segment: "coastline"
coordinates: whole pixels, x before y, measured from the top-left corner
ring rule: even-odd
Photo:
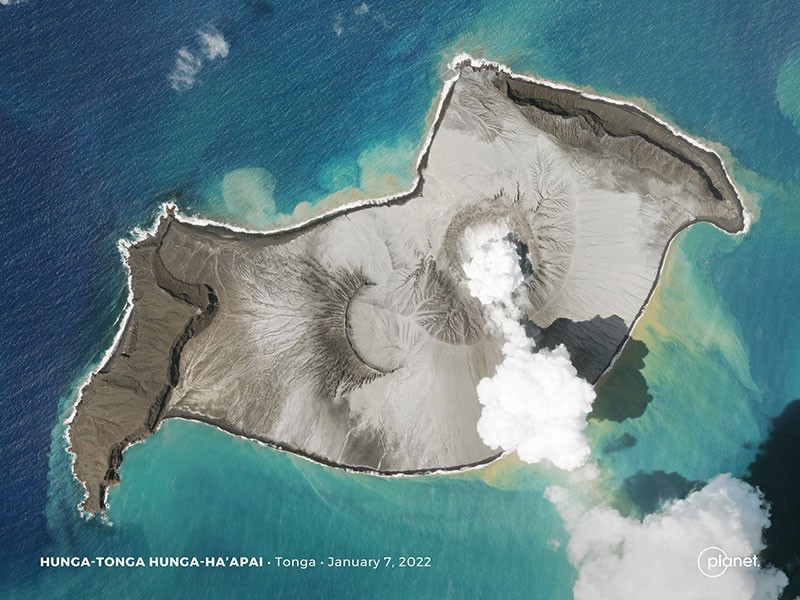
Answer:
[[[662,254],[656,278],[644,303],[609,365],[603,372],[602,377],[612,368],[628,338],[643,314],[660,279],[668,253],[678,234],[696,222],[706,222],[726,233],[743,234],[749,229],[752,219],[721,157],[717,152],[634,103],[596,95],[568,85],[529,76],[514,74],[504,65],[459,54],[449,66],[457,73],[445,81],[440,95],[432,125],[417,156],[415,180],[409,190],[383,197],[346,203],[299,222],[267,230],[253,230],[208,219],[181,215],[176,204],[169,202],[162,203],[158,216],[147,230],[133,229],[131,240],[119,240],[118,248],[127,272],[128,294],[124,311],[112,343],[103,356],[99,364],[82,382],[75,402],[68,418],[64,421],[67,446],[73,475],[84,489],[84,498],[78,506],[82,514],[91,515],[82,507],[89,495],[86,482],[81,480],[75,470],[76,455],[72,450],[71,428],[87,387],[95,375],[113,359],[129,324],[134,305],[133,276],[129,260],[131,247],[157,234],[165,220],[171,219],[239,239],[300,232],[341,215],[372,207],[402,203],[419,195],[424,184],[424,172],[432,142],[448,105],[461,68],[468,67],[493,69],[511,79],[533,83],[558,91],[565,91],[593,101],[635,110],[638,116],[644,116],[696,148],[714,157],[735,197],[742,226],[734,232],[705,219],[695,219],[685,224],[670,237]],[[414,471],[383,472],[372,469],[359,469],[336,464],[321,457],[306,454],[291,447],[245,435],[210,419],[187,413],[169,415],[165,418],[179,418],[203,422],[227,432],[301,457],[330,467],[388,477],[442,473],[456,473],[485,466],[501,458],[503,453],[480,462],[442,469],[425,469]],[[120,452],[120,462],[125,449],[140,439],[124,446]],[[152,431],[157,431],[163,419],[158,419]]]
[[[173,419],[196,423],[214,428],[228,435],[244,440],[256,443],[260,446],[295,456],[309,462],[329,468],[356,474],[367,475],[384,478],[401,478],[428,475],[438,475],[457,474],[479,469],[500,460],[512,453],[505,451],[483,460],[454,467],[427,468],[423,469],[399,471],[387,471],[339,464],[324,457],[308,453],[294,447],[246,434],[234,427],[221,421],[188,411],[178,411],[174,411],[159,423],[159,428],[165,421]]]
[[[418,154],[416,161],[414,182],[409,190],[375,199],[360,200],[347,203],[311,217],[302,222],[284,227],[264,231],[252,230],[208,219],[180,215],[177,204],[169,201],[162,202],[158,212],[148,228],[135,227],[128,238],[120,238],[117,242],[117,248],[127,274],[126,286],[128,290],[125,307],[116,332],[111,344],[104,353],[96,367],[92,368],[80,384],[76,399],[66,420],[63,421],[64,429],[65,450],[69,456],[71,473],[83,491],[83,497],[77,506],[79,513],[88,518],[95,514],[85,510],[84,504],[90,497],[86,482],[81,480],[74,469],[77,456],[72,450],[71,427],[87,387],[95,376],[113,357],[127,329],[134,306],[133,278],[129,260],[131,247],[157,234],[163,220],[171,216],[183,222],[199,226],[225,229],[238,233],[260,235],[271,233],[287,233],[301,230],[305,228],[357,209],[383,205],[411,198],[418,193],[423,184],[422,172],[425,166],[427,156],[437,128],[444,114],[448,101],[458,77],[457,73],[445,81],[439,97],[432,125]],[[128,447],[145,440],[138,440],[124,447],[122,454]]]
[[[424,168],[429,149],[438,125],[441,120],[453,87],[459,77],[458,70],[463,67],[493,69],[512,78],[544,86],[559,91],[573,92],[587,99],[616,106],[632,108],[695,147],[714,156],[719,163],[728,183],[738,199],[744,226],[736,231],[729,231],[709,221],[704,221],[730,235],[746,235],[752,223],[752,215],[743,201],[724,160],[718,152],[703,141],[683,131],[656,114],[651,109],[643,107],[631,99],[625,100],[609,96],[602,96],[585,90],[580,87],[535,76],[516,73],[503,63],[476,58],[464,53],[456,55],[447,68],[457,73],[444,81],[432,125],[417,155],[414,181],[408,190],[385,196],[348,202],[298,222],[267,229],[251,229],[206,217],[181,215],[177,206],[169,202],[162,203],[160,217],[167,206],[175,210],[175,216],[181,222],[201,227],[218,228],[237,233],[259,235],[297,232],[345,213],[373,206],[381,206],[408,199],[418,193],[424,181],[421,172]],[[132,245],[145,238],[137,236],[127,245]],[[154,223],[144,234],[155,232]]]

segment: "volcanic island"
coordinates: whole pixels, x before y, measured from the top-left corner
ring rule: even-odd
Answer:
[[[398,196],[346,205],[292,227],[257,233],[183,218],[168,206],[151,231],[129,247],[125,257],[130,273],[130,303],[113,348],[82,389],[67,431],[75,476],[86,489],[82,509],[93,514],[105,509],[108,488],[117,483],[124,449],[154,433],[166,418],[197,420],[331,466],[380,474],[422,473],[463,468],[492,461],[499,453],[484,444],[475,427],[481,412],[475,386],[500,363],[503,340],[487,328],[480,304],[467,290],[461,240],[468,227],[501,222],[512,234],[525,275],[526,329],[537,341],[565,345],[580,376],[594,384],[619,354],[655,286],[669,244],[678,232],[700,220],[733,234],[745,229],[744,208],[719,156],[635,105],[513,73],[495,64],[463,58],[443,90],[435,119],[419,158],[415,188]]]

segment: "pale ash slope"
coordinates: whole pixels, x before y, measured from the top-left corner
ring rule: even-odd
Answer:
[[[101,510],[107,488],[117,481],[122,449],[154,431],[162,418],[173,416],[192,418],[335,465],[387,473],[447,469],[490,460],[496,453],[483,444],[475,427],[481,411],[475,390],[479,379],[492,374],[500,358],[500,341],[487,333],[479,305],[466,291],[459,242],[466,227],[501,220],[515,235],[529,290],[531,334],[547,328],[547,340],[566,340],[581,374],[594,382],[615,355],[653,288],[668,241],[687,224],[704,219],[732,232],[742,228],[742,207],[718,157],[689,143],[643,112],[517,78],[492,67],[464,66],[448,91],[414,191],[383,206],[359,207],[285,233],[243,234],[220,227],[190,225],[170,215],[162,220],[156,234],[131,248],[129,260],[133,275],[134,309],[114,355],[86,387],[70,430],[76,475],[87,486],[86,510]]]

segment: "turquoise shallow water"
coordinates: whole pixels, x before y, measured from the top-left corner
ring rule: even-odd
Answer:
[[[65,598],[81,593],[88,580],[95,576],[113,589],[135,589],[135,597],[157,597],[162,590],[191,585],[196,596],[213,598],[234,584],[239,594],[256,596],[267,589],[269,597],[341,597],[352,593],[360,596],[445,597],[469,589],[480,596],[495,594],[512,597],[523,589],[529,597],[569,597],[572,570],[565,557],[547,544],[564,537],[560,522],[533,480],[521,489],[494,488],[475,476],[386,479],[340,472],[230,436],[213,428],[184,421],[167,422],[149,444],[133,447],[126,456],[123,478],[129,486],[112,491],[110,498],[113,527],[65,520],[59,524],[62,534],[92,549],[93,555],[134,556],[264,556],[264,569],[118,569],[97,573],[45,571],[36,589],[62,587]],[[345,557],[430,556],[432,567],[425,569],[382,568],[374,571],[276,568],[275,556],[324,559],[331,555]],[[537,565],[546,563],[551,575],[546,578],[530,578]],[[518,548],[518,555],[510,562],[508,547]],[[510,518],[516,523],[512,532],[503,526]]]
[[[511,463],[476,474],[391,480],[342,473],[244,441],[199,424],[168,421],[152,439],[127,451],[121,472],[124,483],[110,494],[112,526],[80,520],[75,507],[81,494],[69,473],[61,423],[75,397],[73,391],[110,342],[126,293],[113,242],[136,225],[149,224],[164,193],[178,193],[184,210],[242,223],[269,219],[268,202],[280,213],[348,187],[350,195],[384,193],[405,186],[448,60],[462,49],[506,62],[513,68],[644,100],[687,131],[729,147],[734,175],[761,214],[748,236],[733,239],[705,225],[682,234],[671,252],[661,285],[633,336],[648,346],[643,373],[652,399],[641,417],[620,423],[598,422],[589,431],[610,491],[636,472],[674,471],[691,480],[705,480],[724,470],[744,475],[773,418],[800,393],[800,320],[794,319],[800,283],[800,138],[797,123],[799,11],[792,1],[751,7],[750,3],[457,3],[370,3],[366,15],[351,4],[215,3],[139,4],[88,8],[43,5],[31,0],[2,14],[0,81],[0,122],[14,160],[0,163],[4,196],[3,224],[30,253],[5,263],[13,310],[3,323],[4,397],[9,404],[2,437],[9,485],[4,492],[2,595],[15,598],[126,597],[225,597],[233,587],[244,597],[437,597],[569,598],[575,573],[565,558],[563,525],[541,492],[554,475]],[[251,569],[241,570],[39,569],[39,556],[262,555],[324,558],[330,555],[430,555],[431,569],[361,571]],[[196,44],[196,30],[211,22],[230,40],[230,55],[204,65],[193,88],[178,94],[166,81],[179,48]],[[239,169],[258,169],[251,192],[225,198],[224,177]],[[604,455],[601,448],[626,433],[638,440],[633,447]]]
[[[478,596],[495,595],[510,597],[525,589],[532,597],[563,597],[570,588],[571,569],[564,556],[549,548],[547,541],[564,537],[558,519],[540,493],[497,489],[473,477],[436,477],[408,480],[390,480],[338,472],[248,443],[201,425],[179,422],[169,423],[159,434],[160,462],[132,460],[125,475],[133,482],[134,493],[116,493],[112,496],[114,527],[138,536],[147,553],[162,552],[184,555],[212,551],[224,555],[242,553],[260,555],[271,561],[276,555],[326,560],[328,556],[430,556],[431,569],[383,568],[368,573],[352,570],[334,571],[318,567],[304,572],[269,567],[244,579],[228,570],[202,575],[216,585],[235,582],[254,592],[265,587],[278,597],[362,595],[381,595],[401,597],[445,597],[470,588]],[[551,566],[551,578],[533,578],[529,575],[543,562]],[[241,486],[237,495],[213,493],[214,489],[228,487],[233,479]],[[206,490],[201,519],[189,508],[198,504],[197,490]],[[508,548],[518,548],[518,556],[509,560]],[[510,518],[516,525],[511,532],[504,527]],[[141,447],[141,455],[159,451]],[[176,527],[186,535],[173,537]],[[150,525],[142,530],[142,519]],[[181,572],[178,577],[194,578]]]

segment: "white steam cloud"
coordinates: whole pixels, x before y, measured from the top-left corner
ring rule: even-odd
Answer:
[[[220,32],[213,28],[209,28],[198,32],[203,48],[203,52],[209,60],[214,60],[217,58],[222,58],[227,57],[229,50],[229,44]]]
[[[171,86],[177,91],[184,91],[194,86],[197,75],[203,66],[203,57],[210,61],[227,57],[229,50],[229,45],[220,31],[210,26],[197,32],[200,43],[200,48],[193,51],[186,47],[178,49],[174,67],[168,76]]]
[[[462,252],[468,261],[463,265],[470,293],[482,303],[489,327],[507,340],[502,349],[504,360],[497,368],[494,376],[482,379],[477,386],[478,398],[483,407],[477,430],[485,444],[492,448],[517,452],[521,460],[532,464],[546,460],[561,469],[572,470],[584,465],[590,454],[590,447],[584,434],[586,419],[595,396],[592,386],[578,376],[565,347],[559,346],[553,350],[544,349],[534,352],[535,348],[520,322],[525,299],[519,288],[524,280],[516,247],[512,241],[507,227],[497,223],[467,229],[462,240]]]
[[[704,549],[713,546],[723,549],[728,557],[752,557],[763,549],[762,532],[769,524],[769,514],[759,491],[726,473],[710,481],[703,489],[693,492],[685,499],[665,504],[659,512],[646,516],[642,521],[622,517],[616,510],[602,507],[587,509],[560,487],[549,487],[545,494],[561,514],[570,538],[567,548],[568,559],[578,570],[578,579],[573,589],[575,600],[662,600],[679,598],[683,600],[756,600],[777,599],[788,580],[781,571],[753,566],[730,567],[716,578],[704,576],[699,567],[708,568],[698,557]]]

